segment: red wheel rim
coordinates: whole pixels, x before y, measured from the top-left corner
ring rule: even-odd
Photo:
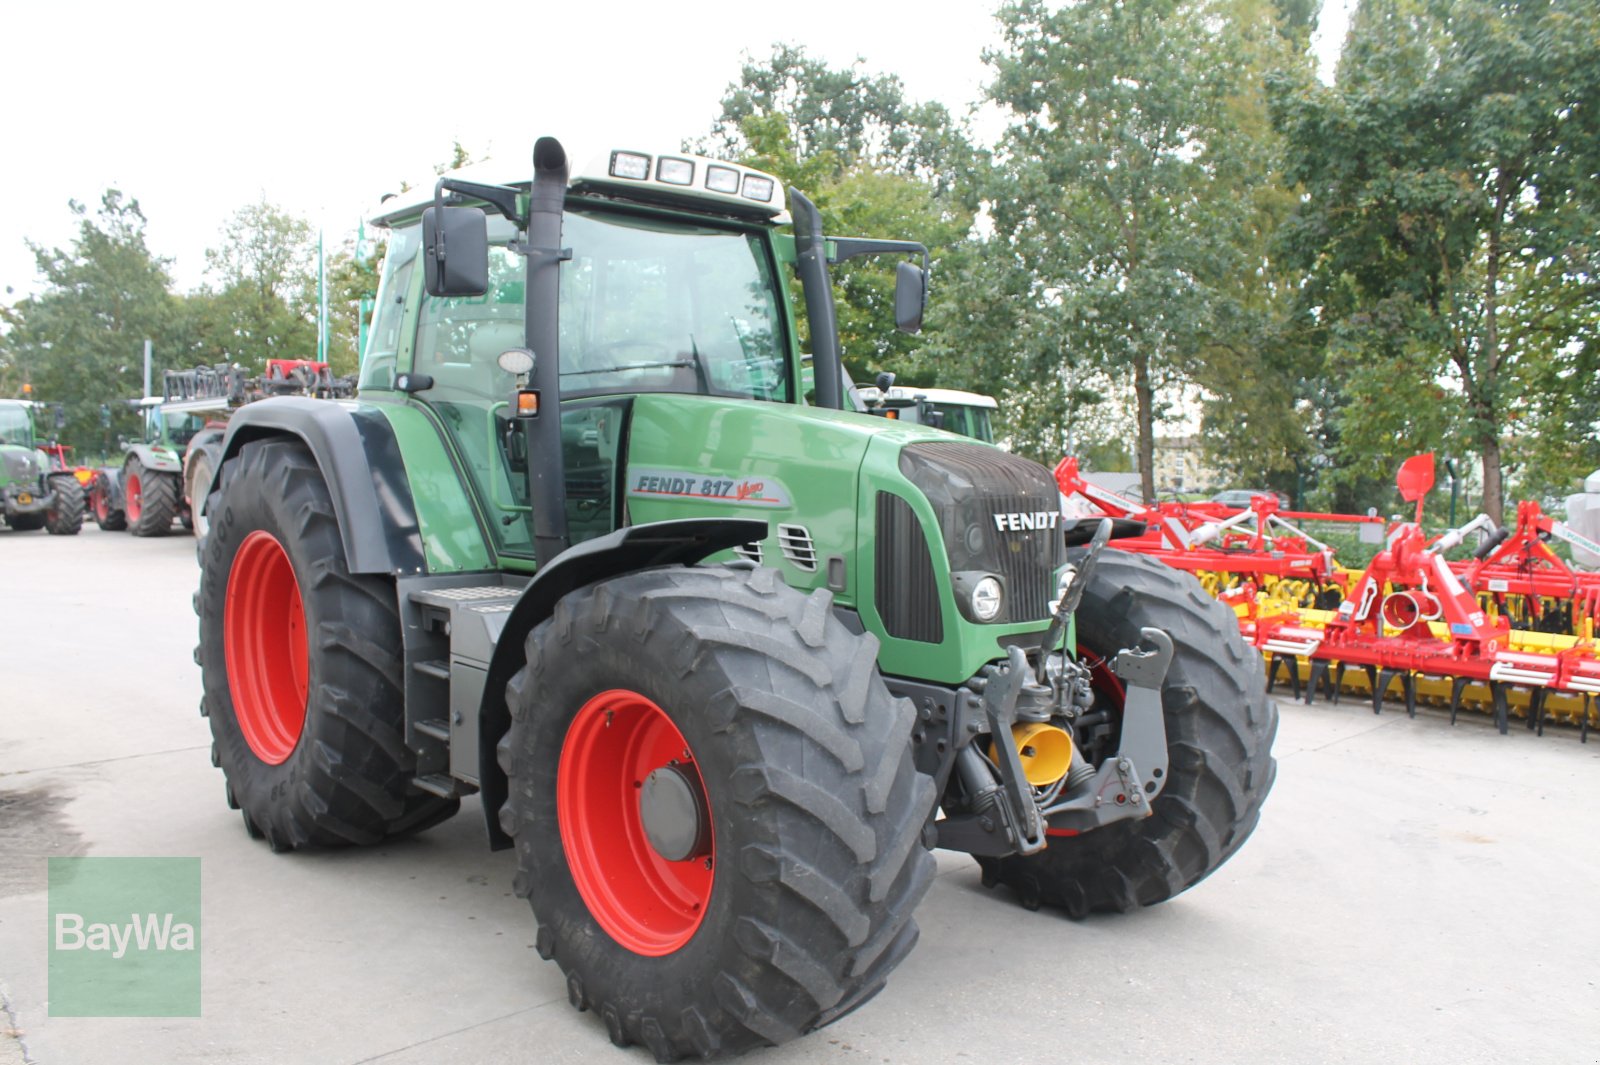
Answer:
[[[694,770],[693,754],[679,729],[658,705],[638,693],[617,689],[599,693],[583,705],[567,730],[557,770],[557,819],[564,852],[580,895],[601,928],[622,946],[642,956],[664,956],[682,947],[697,931],[708,908],[714,880],[714,843],[711,854],[674,862],[660,856],[647,838],[639,808],[639,790],[649,773],[671,763]],[[700,782],[698,770],[689,775]]]
[[[224,646],[226,669],[236,718],[248,746],[265,763],[276,765],[287,759],[298,743],[304,724],[308,691],[308,648],[304,607],[293,567],[280,542],[268,532],[252,531],[239,546],[228,578],[224,616]]]
[[[142,486],[140,477],[136,474],[129,472],[126,477],[125,486],[125,511],[127,519],[131,522],[137,523],[142,511],[142,501],[141,496]]]
[[[93,501],[94,511],[97,521],[103,523],[110,517],[104,490],[97,487],[93,492]]]

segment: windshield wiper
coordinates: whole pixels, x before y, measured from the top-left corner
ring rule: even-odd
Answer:
[[[624,372],[630,370],[653,368],[691,368],[697,366],[693,361],[681,361],[652,362],[629,364],[607,367],[568,371],[564,370],[560,373],[560,377],[591,375],[595,374]]]

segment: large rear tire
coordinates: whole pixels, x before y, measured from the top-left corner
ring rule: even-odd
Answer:
[[[88,503],[90,512],[99,528],[104,531],[122,531],[126,529],[126,516],[123,510],[112,505],[111,494],[110,474],[102,470],[96,474],[90,485]]]
[[[73,475],[51,477],[50,481],[55,500],[53,506],[46,513],[45,529],[52,535],[77,535],[81,530],[84,517],[85,502],[83,487]]]
[[[518,893],[528,895],[538,926],[536,949],[563,968],[572,1005],[597,1010],[616,1044],[644,1043],[660,1061],[728,1054],[786,1041],[826,1024],[871,997],[917,940],[912,910],[930,885],[935,865],[924,841],[934,802],[932,779],[917,773],[911,755],[912,706],[890,696],[876,670],[877,640],[852,634],[834,617],[829,592],[806,595],[785,586],[775,571],[698,567],[650,569],[572,592],[526,640],[527,663],[507,687],[513,723],[499,750],[511,784],[501,824],[516,837]],[[664,852],[651,841],[646,810],[663,774],[681,803],[684,850]]]
[[[135,536],[146,537],[168,535],[178,510],[178,479],[176,474],[147,470],[137,456],[130,456],[124,467],[123,483],[126,519],[129,531]]]
[[[1224,863],[1254,830],[1277,769],[1270,751],[1279,719],[1276,704],[1268,698],[1260,655],[1242,641],[1233,613],[1203,592],[1194,578],[1139,555],[1109,550],[1102,553],[1076,617],[1079,650],[1099,660],[1138,644],[1141,627],[1159,628],[1172,637],[1175,652],[1161,691],[1170,764],[1167,779],[1147,818],[1117,823],[1079,836],[1052,836],[1046,849],[1030,857],[979,858],[986,884],[1008,884],[1030,908],[1043,904],[1064,908],[1074,918],[1093,912],[1124,912],[1170,899],[1206,877]],[[1107,669],[1095,671],[1098,701],[1120,710],[1120,684]],[[1105,746],[1113,752],[1118,738],[1113,733]]]
[[[385,578],[349,573],[327,482],[307,448],[295,441],[269,440],[247,444],[224,465],[221,489],[209,500],[214,518],[204,551],[198,609],[204,702],[230,799],[274,849],[375,843],[391,835],[420,831],[454,814],[459,802],[412,789],[415,760],[405,741],[401,630],[394,584]]]

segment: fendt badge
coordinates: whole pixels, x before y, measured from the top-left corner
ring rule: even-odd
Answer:
[[[1049,511],[1040,512],[1008,513],[997,513],[993,515],[997,530],[1002,531],[1046,530],[1056,528],[1060,513]]]

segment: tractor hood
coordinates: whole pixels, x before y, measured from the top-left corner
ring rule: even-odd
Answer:
[[[41,453],[31,448],[12,446],[0,446],[0,469],[4,474],[6,482],[35,481],[46,467],[46,459]]]
[[[695,517],[756,517],[768,521],[768,537],[734,551],[739,557],[780,570],[791,587],[830,589],[839,605],[856,610],[870,630],[883,634],[880,663],[886,673],[960,683],[1003,654],[1008,641],[1037,639],[1049,621],[1049,606],[1066,550],[1059,523],[1059,494],[1048,471],[1027,459],[941,431],[851,412],[687,395],[646,394],[633,399],[623,486],[630,520],[636,523]],[[972,587],[992,575],[1004,590],[999,611],[980,618],[971,608]]]

